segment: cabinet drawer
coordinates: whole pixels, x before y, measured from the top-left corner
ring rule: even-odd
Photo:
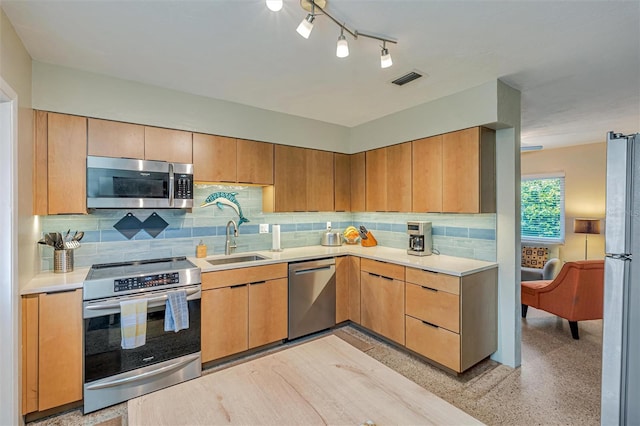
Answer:
[[[460,336],[457,334],[440,327],[431,326],[409,316],[406,316],[406,347],[434,361],[455,371],[460,372]]]
[[[460,294],[460,281],[459,277],[449,275],[440,273],[436,273],[413,268],[406,268],[406,281],[412,283],[438,290],[444,291],[455,294]]]
[[[393,278],[401,281],[405,281],[405,268],[404,266],[362,258],[361,261],[361,270],[386,277]]]
[[[406,314],[457,333],[459,333],[460,315],[459,296],[454,294],[436,290],[409,283],[406,283],[406,289],[405,293],[406,297]]]
[[[202,290],[218,288],[240,284],[246,284],[274,279],[287,277],[288,272],[287,267],[287,263],[280,263],[276,264],[246,268],[242,268],[219,271],[202,273]]]

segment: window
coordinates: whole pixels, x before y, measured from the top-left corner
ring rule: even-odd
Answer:
[[[564,243],[565,226],[564,221],[564,174],[557,173],[552,175],[523,176],[521,183],[521,237],[523,241],[531,241],[547,243]]]

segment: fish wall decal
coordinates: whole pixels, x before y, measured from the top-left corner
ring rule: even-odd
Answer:
[[[240,219],[238,223],[238,226],[245,222],[250,222],[250,220],[243,216],[241,207],[235,196],[239,193],[235,192],[216,192],[209,195],[204,201],[201,205],[202,208],[208,206],[216,204],[218,208],[223,209],[223,206],[226,205],[231,207],[235,210],[238,215]]]

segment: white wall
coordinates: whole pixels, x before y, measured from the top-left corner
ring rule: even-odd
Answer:
[[[565,172],[565,244],[559,247],[560,258],[564,261],[584,260],[585,234],[573,234],[573,219],[582,217],[597,218],[605,218],[606,158],[606,142],[597,143],[523,153],[522,158],[522,175],[556,172]],[[606,226],[603,219],[601,227],[602,235],[588,235],[588,259],[604,259],[604,233]],[[603,132],[603,139],[607,136]]]
[[[0,282],[3,289],[0,298],[0,309],[3,313],[0,352],[0,424],[19,424],[23,421],[20,412],[20,356],[19,287],[34,276],[36,271],[38,224],[32,214],[32,159],[33,155],[31,93],[31,59],[4,12],[0,8],[0,76],[7,92],[12,91],[11,96],[15,96],[12,114],[17,113],[17,123],[13,122],[11,132],[7,131],[11,118],[6,107],[10,102],[5,103],[2,108],[3,146],[0,165],[4,172],[10,172],[17,183],[17,198],[13,187],[8,186],[4,178],[2,191],[10,191],[2,200],[3,204],[10,200],[8,208],[19,226],[8,231],[3,222],[3,232],[10,232],[13,243],[6,246],[3,238],[3,250],[11,250],[11,257],[18,260],[11,263],[18,268],[10,273],[10,282]],[[17,164],[13,163],[17,152]]]
[[[87,72],[33,61],[33,104],[35,109],[87,116],[233,137],[341,152],[348,152],[349,129],[345,127],[229,102]]]

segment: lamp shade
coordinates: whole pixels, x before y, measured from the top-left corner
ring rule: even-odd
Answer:
[[[308,14],[306,18],[302,20],[302,21],[299,25],[296,30],[300,35],[306,39],[308,39],[313,28],[313,22],[315,18],[312,14]]]
[[[283,0],[266,0],[266,6],[267,6],[269,10],[276,12],[281,10],[283,6]]]
[[[591,234],[600,234],[600,219],[579,218],[575,218],[574,221],[574,233]]]

